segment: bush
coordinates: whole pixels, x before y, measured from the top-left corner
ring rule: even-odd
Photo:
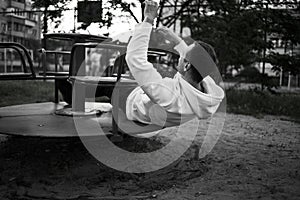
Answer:
[[[260,82],[261,79],[261,75],[258,69],[254,67],[247,67],[241,71],[237,76],[237,77],[242,79],[243,82],[250,82],[248,83]]]
[[[230,89],[226,91],[227,102],[227,106],[228,112],[236,113],[241,114],[256,115],[261,114],[280,115],[284,115],[299,119],[300,119],[300,94],[294,94],[290,93],[282,94],[272,94],[267,91],[261,91],[257,89],[251,90],[238,90]]]

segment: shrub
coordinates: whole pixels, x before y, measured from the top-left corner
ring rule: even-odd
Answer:
[[[238,90],[230,89],[226,91],[227,102],[227,106],[228,112],[231,112],[241,114],[256,115],[261,114],[280,115],[284,115],[299,119],[300,119],[300,94],[294,94],[290,93],[282,94],[272,94],[267,91],[261,91],[257,89],[249,90]]]

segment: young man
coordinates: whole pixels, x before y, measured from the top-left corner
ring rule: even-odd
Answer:
[[[156,2],[150,1],[146,1],[145,13],[145,20],[136,26],[133,36],[127,48],[126,60],[129,68],[139,86],[132,91],[127,98],[126,103],[126,115],[129,120],[134,120],[148,124],[155,124],[167,126],[172,125],[178,125],[195,117],[202,118],[206,118],[215,113],[224,96],[224,92],[209,75],[212,71],[217,69],[212,59],[200,44],[195,44],[187,46],[184,41],[171,31],[165,28],[158,29],[162,34],[171,41],[175,43],[175,48],[180,56],[178,67],[178,73],[172,78],[163,78],[156,70],[151,63],[147,61],[147,55],[148,45],[152,28],[152,24],[157,15],[158,6]]]
[[[119,107],[122,110],[126,112],[126,117],[130,120],[137,121],[146,124],[155,124],[161,126],[172,126],[181,124],[196,117],[201,118],[206,118],[215,113],[224,97],[224,91],[215,82],[211,77],[217,70],[214,60],[216,60],[215,55],[210,56],[205,49],[211,51],[212,49],[205,44],[195,44],[187,46],[183,40],[170,30],[165,28],[160,28],[158,31],[162,34],[170,41],[174,43],[175,49],[180,55],[178,66],[178,73],[172,78],[163,78],[147,59],[148,45],[152,28],[152,24],[157,14],[158,7],[156,3],[152,1],[147,1],[145,9],[145,21],[137,25],[132,38],[128,45],[127,50],[126,59],[129,69],[137,82],[139,86],[135,88],[130,88],[118,97],[121,101]],[[112,88],[98,88],[96,96],[106,96],[111,97],[113,92]]]

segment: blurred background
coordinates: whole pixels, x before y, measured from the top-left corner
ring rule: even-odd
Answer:
[[[159,0],[160,7],[158,17],[155,23],[155,27],[164,26],[171,28],[188,42],[190,38],[211,44],[215,48],[219,61],[218,66],[224,82],[230,111],[246,113],[261,113],[291,115],[299,116],[300,111],[296,108],[299,96],[300,76],[300,47],[299,43],[300,39],[300,0],[265,0],[261,1],[249,0]],[[125,32],[130,33],[136,24],[143,20],[144,0],[131,0],[125,1],[113,0],[91,1],[63,0],[0,0],[0,42],[16,42],[25,46],[30,53],[35,69],[39,70],[42,66],[41,47],[49,50],[70,51],[74,41],[57,41],[47,42],[46,48],[45,35],[55,33],[73,33],[101,36],[126,45],[131,34],[121,34]],[[0,73],[17,72],[21,70],[19,54],[10,49],[0,49]],[[58,70],[67,71],[69,63],[69,55],[63,54],[57,57],[47,54],[47,68],[52,69],[58,64]],[[163,44],[163,42],[152,36],[152,44]],[[87,62],[91,63],[92,58],[88,58]]]

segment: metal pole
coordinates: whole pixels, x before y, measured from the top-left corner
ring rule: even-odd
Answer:
[[[279,84],[280,88],[283,84],[283,70],[281,67],[280,75],[279,79],[280,77]]]
[[[174,13],[178,12],[177,11],[177,0],[175,0],[174,9]],[[175,20],[174,24],[173,31],[176,32],[176,21],[178,20]]]
[[[261,90],[265,89],[264,88],[264,86],[265,76],[264,78],[265,72],[265,63],[266,51],[267,49],[265,45],[263,52],[263,56],[262,71],[261,86]],[[266,44],[267,40],[267,25],[268,9],[268,2],[266,5],[266,9],[265,13],[266,11],[265,20],[265,24],[264,37],[264,41]]]
[[[46,62],[47,56],[45,48],[43,48],[42,51],[42,60],[43,72],[43,76],[46,77],[46,70],[47,72]],[[44,40],[46,40],[45,38],[44,36]],[[46,43],[45,41],[43,42]],[[46,80],[45,78],[44,81]]]
[[[5,47],[4,52],[4,73],[7,73],[7,50]]]
[[[55,96],[55,103],[58,103],[59,102],[58,91],[58,84],[56,78],[55,81],[55,85],[54,83],[55,87],[55,92],[54,90]],[[58,71],[58,59],[57,52],[55,52],[54,55],[55,59],[54,57],[55,61],[55,73],[59,72]]]
[[[47,32],[48,27],[47,20],[47,9],[49,8],[45,7],[43,21],[44,24],[43,29],[43,34],[46,34]]]
[[[290,90],[291,84],[291,72],[289,72],[288,79],[288,90]]]
[[[76,10],[78,9],[74,9],[74,26],[73,33],[76,33]]]
[[[144,15],[145,4],[143,3],[146,1],[142,0],[140,1],[141,3],[142,17],[142,21],[143,21],[145,16]]]
[[[75,81],[73,82],[72,91],[72,111],[79,112],[85,112],[85,103],[86,89],[84,85]],[[77,77],[84,76],[86,75],[85,56],[85,48],[84,46],[80,46],[76,49],[73,63],[74,63],[74,67],[72,70],[72,72],[71,76]],[[79,42],[80,42],[80,40],[76,41]]]
[[[13,66],[13,60],[14,60],[13,56],[13,52],[10,48],[10,72],[13,72],[14,71]]]
[[[46,53],[47,47],[46,40],[47,28],[48,30],[47,23],[47,9],[48,9],[46,6],[43,12],[44,16],[43,17],[43,24],[44,22],[43,31],[43,41],[42,46],[45,51],[43,55],[43,74],[45,78],[46,76],[46,72],[47,68],[46,63],[46,58],[47,60]],[[44,83],[46,80],[47,79],[44,79]]]

